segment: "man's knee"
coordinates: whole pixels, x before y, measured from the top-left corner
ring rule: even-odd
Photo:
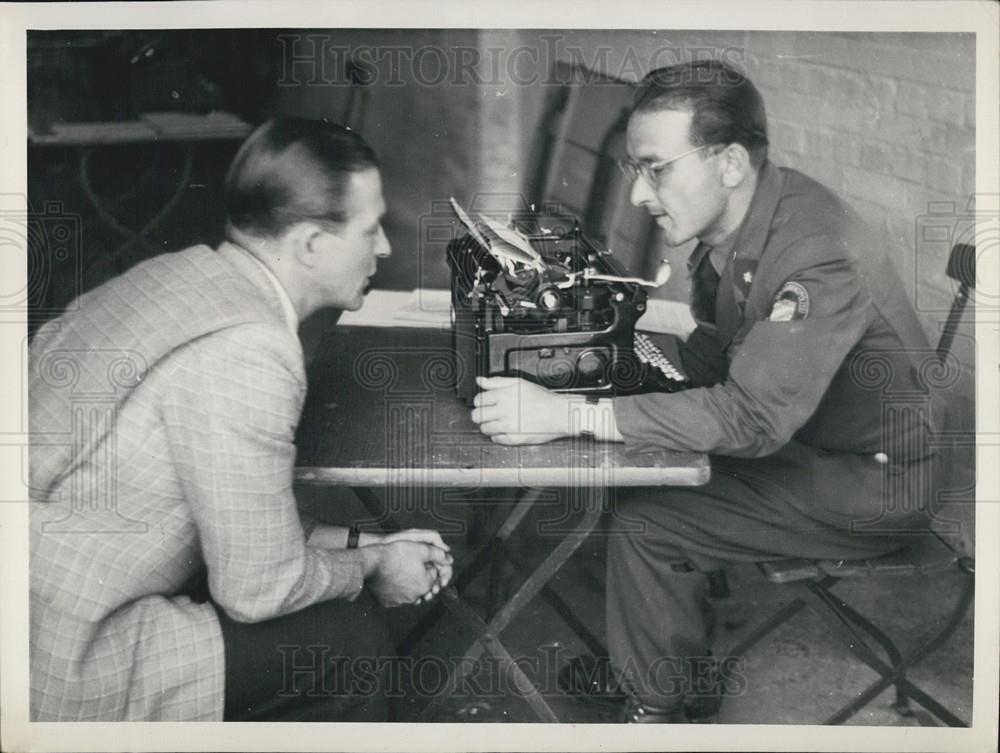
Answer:
[[[637,556],[644,558],[653,557],[657,560],[684,560],[683,537],[673,524],[676,519],[670,512],[675,505],[673,490],[649,489],[619,489],[613,503],[609,531],[608,554],[609,562],[624,558],[631,559]]]

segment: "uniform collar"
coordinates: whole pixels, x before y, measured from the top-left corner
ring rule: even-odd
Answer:
[[[760,258],[765,247],[770,230],[773,217],[784,188],[785,178],[784,174],[767,160],[762,166],[758,175],[758,183],[746,215],[736,234],[734,246],[736,252],[734,258],[756,263]]]
[[[765,246],[772,219],[782,192],[785,179],[783,174],[770,161],[765,161],[758,174],[758,182],[746,214],[730,242],[730,248],[735,249],[734,258],[755,263],[759,260]],[[699,241],[688,260],[688,270],[695,270],[711,247]]]

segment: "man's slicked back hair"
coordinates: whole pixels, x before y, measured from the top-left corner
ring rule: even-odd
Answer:
[[[753,165],[758,168],[767,159],[768,143],[765,107],[762,97],[751,81],[740,72],[719,60],[701,60],[654,69],[646,75],[637,89],[633,102],[632,115],[667,110],[691,111],[693,115],[689,137],[694,146],[740,144],[748,151]]]
[[[299,118],[280,118],[268,121],[257,128],[239,149],[227,173],[225,184],[225,201],[228,223],[241,230],[262,237],[277,237],[294,224],[309,219],[342,222],[346,220],[343,208],[348,182],[352,173],[378,167],[376,155],[362,137],[346,128],[328,121]]]

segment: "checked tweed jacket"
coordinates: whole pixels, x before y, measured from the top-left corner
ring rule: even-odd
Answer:
[[[280,295],[262,264],[237,246],[224,243],[217,251],[203,245],[151,259],[78,299],[67,313],[39,329],[29,353],[30,465],[31,712],[33,720],[221,720],[224,706],[224,646],[214,607],[179,594],[187,580],[207,563],[212,598],[236,620],[254,622],[292,612],[328,598],[356,596],[362,585],[361,567],[338,562],[332,553],[306,545],[292,491],[294,436],[306,388],[301,346],[284,319]]]

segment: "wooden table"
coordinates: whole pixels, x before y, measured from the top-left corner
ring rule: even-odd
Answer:
[[[476,636],[450,681],[454,690],[467,667],[486,651],[498,658],[502,667],[510,672],[522,694],[542,721],[559,721],[552,709],[502,645],[499,636],[520,610],[539,592],[593,530],[605,508],[605,489],[617,486],[701,485],[710,477],[706,456],[665,451],[646,455],[626,455],[623,445],[574,438],[536,446],[508,447],[492,444],[471,420],[468,407],[455,397],[452,387],[457,369],[449,331],[416,328],[340,327],[326,338],[309,372],[310,387],[299,430],[296,481],[300,484],[351,486],[370,510],[373,522],[390,529],[394,524],[391,499],[383,505],[371,491],[372,486],[398,491],[420,487],[471,489],[497,487],[519,487],[527,490],[500,527],[491,545],[482,549],[472,563],[441,596],[446,607],[474,629]],[[488,623],[460,600],[456,587],[468,582],[515,530],[546,487],[568,487],[582,492],[574,496],[578,509],[551,523],[559,543],[505,604],[495,611]]]

